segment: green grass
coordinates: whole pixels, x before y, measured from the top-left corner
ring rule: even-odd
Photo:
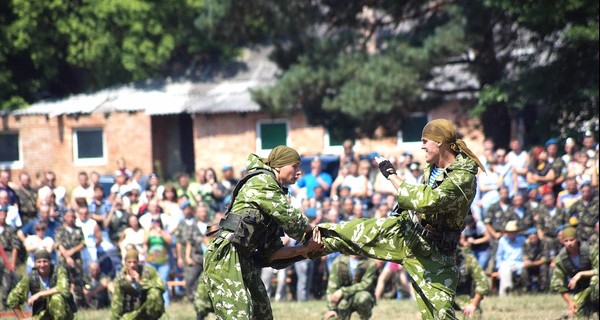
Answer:
[[[566,311],[566,305],[560,296],[556,295],[532,295],[510,296],[505,298],[489,297],[482,301],[483,319],[496,320],[557,319]],[[316,320],[321,319],[326,311],[326,302],[321,300],[302,303],[294,302],[272,302],[275,319],[298,320],[312,319]],[[420,319],[415,302],[410,300],[379,300],[373,311],[372,320],[411,319]],[[167,308],[167,313],[160,319],[195,320],[195,314],[191,303],[175,302]],[[99,311],[84,311],[76,313],[76,319],[95,320],[105,320],[109,318],[110,313],[108,309]],[[352,319],[360,319],[355,314]],[[211,315],[208,319],[215,320]]]

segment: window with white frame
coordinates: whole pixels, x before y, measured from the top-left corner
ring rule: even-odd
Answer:
[[[400,130],[398,133],[398,143],[402,143],[421,142],[422,129],[426,125],[428,121],[428,117],[426,113],[420,112],[418,113],[411,113],[409,117],[404,118],[400,126]]]
[[[75,164],[86,165],[102,164],[106,162],[105,154],[105,147],[103,129],[101,128],[83,128],[79,129],[74,129],[73,134],[73,148]]]
[[[259,152],[261,151],[265,152],[274,148],[279,145],[287,145],[288,135],[288,128],[289,126],[287,120],[273,120],[269,121],[259,121],[257,125],[257,148]]]
[[[20,151],[19,134],[18,132],[0,132],[0,165],[11,166],[18,165],[21,161]]]

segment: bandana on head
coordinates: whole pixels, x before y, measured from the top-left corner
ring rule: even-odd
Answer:
[[[297,151],[289,147],[280,145],[276,147],[272,150],[267,158],[262,158],[261,161],[272,168],[280,168],[292,164],[296,163],[300,163],[300,156]]]
[[[46,249],[40,248],[41,249],[37,249],[34,254],[34,261],[36,261],[39,259],[44,259],[49,260],[51,259],[51,255],[50,254]]]
[[[575,228],[571,227],[568,227],[563,230],[563,239],[575,239],[577,236],[577,232]]]
[[[463,152],[471,159],[485,172],[486,170],[479,160],[469,148],[468,148],[463,140],[458,138],[458,133],[453,123],[445,119],[435,119],[426,124],[422,132],[422,137],[434,141],[449,144],[451,148],[454,152]]]
[[[127,250],[125,256],[125,260],[139,260],[139,253],[138,251],[134,249],[129,249],[131,250]]]

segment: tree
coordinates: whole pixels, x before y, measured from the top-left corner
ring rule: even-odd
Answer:
[[[140,80],[188,66],[199,52],[203,52],[205,40],[193,24],[201,9],[201,0],[177,0],[168,2],[145,0],[113,1],[108,0],[92,1],[72,1],[66,0],[44,1],[13,0],[0,3],[0,90],[0,109],[14,109],[44,97],[59,97],[67,94],[103,88],[114,84]],[[183,67],[181,61],[187,62]]]
[[[511,124],[518,118],[532,119],[526,124],[531,143],[578,127],[581,122],[597,121],[598,93],[598,2],[586,0],[557,0],[531,3],[513,0],[447,1],[353,1],[349,3],[336,1],[281,1],[265,0],[260,2],[265,15],[271,18],[268,34],[275,47],[273,58],[284,71],[281,79],[274,87],[254,92],[254,98],[263,108],[275,114],[284,113],[294,108],[302,108],[312,123],[334,126],[338,123],[355,125],[359,135],[371,135],[380,124],[390,134],[394,134],[403,117],[411,111],[427,110],[441,100],[455,97],[461,93],[474,94],[476,98],[471,113],[482,118],[486,135],[495,139],[498,145],[507,146],[511,133]],[[430,85],[442,69],[450,66],[460,67],[476,81],[477,85],[464,85],[450,75],[445,79],[451,86],[450,90]]]

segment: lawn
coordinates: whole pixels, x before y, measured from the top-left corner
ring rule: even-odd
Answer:
[[[483,319],[496,320],[559,319],[567,307],[560,296],[556,295],[532,295],[510,296],[506,298],[489,297],[482,301]],[[291,302],[273,302],[273,307],[275,319],[298,320],[312,319],[316,320],[322,319],[327,304],[323,301],[310,301],[305,303]],[[379,300],[373,311],[372,320],[413,319],[420,319],[415,302],[410,300],[386,300]],[[160,319],[195,320],[195,315],[191,303],[175,302],[167,308],[167,314]],[[99,311],[84,311],[76,313],[76,319],[95,320],[107,320],[110,313],[108,309]],[[355,314],[352,319],[360,319]],[[215,319],[213,316],[207,319]]]

